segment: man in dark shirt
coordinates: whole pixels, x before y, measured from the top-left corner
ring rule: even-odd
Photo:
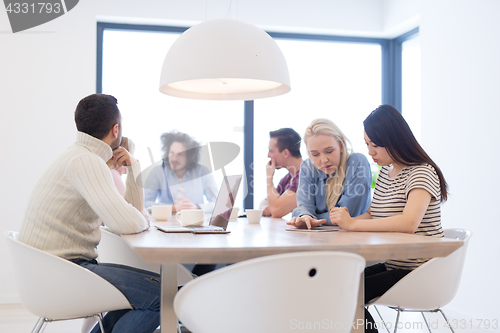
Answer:
[[[263,210],[263,215],[279,218],[289,213],[297,206],[296,199],[296,192],[298,185],[300,167],[302,162],[302,157],[300,151],[301,136],[291,128],[280,128],[282,129],[270,132],[269,151],[268,156],[271,160],[266,164],[267,198],[263,200],[260,206]],[[276,188],[274,187],[273,178],[276,169],[285,168],[290,172],[282,178]]]

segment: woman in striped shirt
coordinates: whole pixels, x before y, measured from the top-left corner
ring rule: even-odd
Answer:
[[[417,141],[403,117],[395,108],[389,105],[381,105],[364,120],[365,138],[369,154],[378,165],[382,166],[377,181],[371,206],[366,213],[354,218],[350,217],[346,208],[334,207],[330,212],[331,223],[336,223],[346,230],[355,231],[375,231],[413,233],[425,236],[442,237],[440,203],[447,200],[447,185],[444,177],[440,169],[426,153]],[[389,260],[383,263],[365,268],[365,303],[380,296],[412,270],[418,267],[429,259],[416,258],[403,260]],[[367,323],[366,332],[377,332],[373,324],[373,319],[366,310],[364,315],[371,324]]]

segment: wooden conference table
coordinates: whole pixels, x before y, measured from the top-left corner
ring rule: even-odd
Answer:
[[[163,233],[152,226],[150,230],[139,234],[122,236],[131,248],[146,262],[162,265],[161,325],[161,332],[173,333],[177,331],[177,320],[173,307],[173,300],[177,291],[177,282],[176,267],[177,263],[194,264],[234,263],[263,256],[292,252],[311,251],[340,251],[356,253],[368,260],[383,261],[387,259],[426,258],[447,256],[462,245],[464,241],[396,233],[354,232],[291,232],[285,230],[286,226],[284,219],[262,218],[260,224],[249,224],[246,218],[240,218],[235,222],[230,222],[228,226],[229,234],[205,234],[197,235],[185,233]],[[364,318],[363,306],[364,300],[363,278],[360,284],[360,290],[355,321]],[[362,326],[355,331],[363,332]],[[176,222],[167,222],[167,224],[176,224]]]

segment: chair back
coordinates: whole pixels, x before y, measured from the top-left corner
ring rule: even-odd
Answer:
[[[18,240],[18,232],[9,231],[5,233],[11,257],[20,298],[23,305],[28,311],[39,317],[50,319],[65,319],[76,318],[119,309],[131,309],[131,305],[120,291],[106,280],[86,269],[69,261],[27,245]]]
[[[126,243],[120,236],[107,230],[107,228],[101,227],[101,239],[97,248],[98,252],[98,261],[104,263],[111,263],[125,265],[149,271],[160,274],[160,265],[156,264],[150,264],[143,261]]]
[[[126,243],[121,236],[115,234],[103,227],[101,227],[101,239],[98,248],[98,261],[104,263],[111,263],[129,266],[153,272],[160,274],[160,264],[150,264],[143,261]],[[177,277],[178,285],[183,285],[192,280],[193,278],[190,272],[182,265],[177,265]]]
[[[464,241],[464,245],[446,257],[438,257],[430,260],[404,277],[383,295],[378,299],[371,303],[392,306],[397,306],[403,309],[424,310],[438,309],[448,304],[454,297],[457,293],[461,278],[469,240],[472,235],[472,231],[461,229],[444,229],[445,238],[459,239]]]
[[[329,329],[338,332],[350,332],[356,307],[361,274],[365,265],[365,260],[356,254],[337,252],[298,252],[258,258],[235,264],[204,275],[185,285],[177,294],[174,301],[174,309],[181,322],[191,331],[199,333],[252,332],[287,332],[295,330],[322,331]]]

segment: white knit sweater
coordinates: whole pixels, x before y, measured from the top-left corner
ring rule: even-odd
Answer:
[[[124,198],[119,194],[113,182],[111,173],[106,163],[112,156],[112,151],[109,145],[102,141],[84,133],[77,132],[77,141],[46,170],[35,186],[28,203],[20,232],[20,241],[39,249],[67,259],[81,258],[86,259],[93,259],[97,258],[96,248],[100,240],[100,225],[102,220],[110,230],[119,234],[128,234],[140,232],[148,228],[147,221],[141,213],[143,209],[143,190],[137,186],[135,179],[141,172],[139,162],[129,167]]]

